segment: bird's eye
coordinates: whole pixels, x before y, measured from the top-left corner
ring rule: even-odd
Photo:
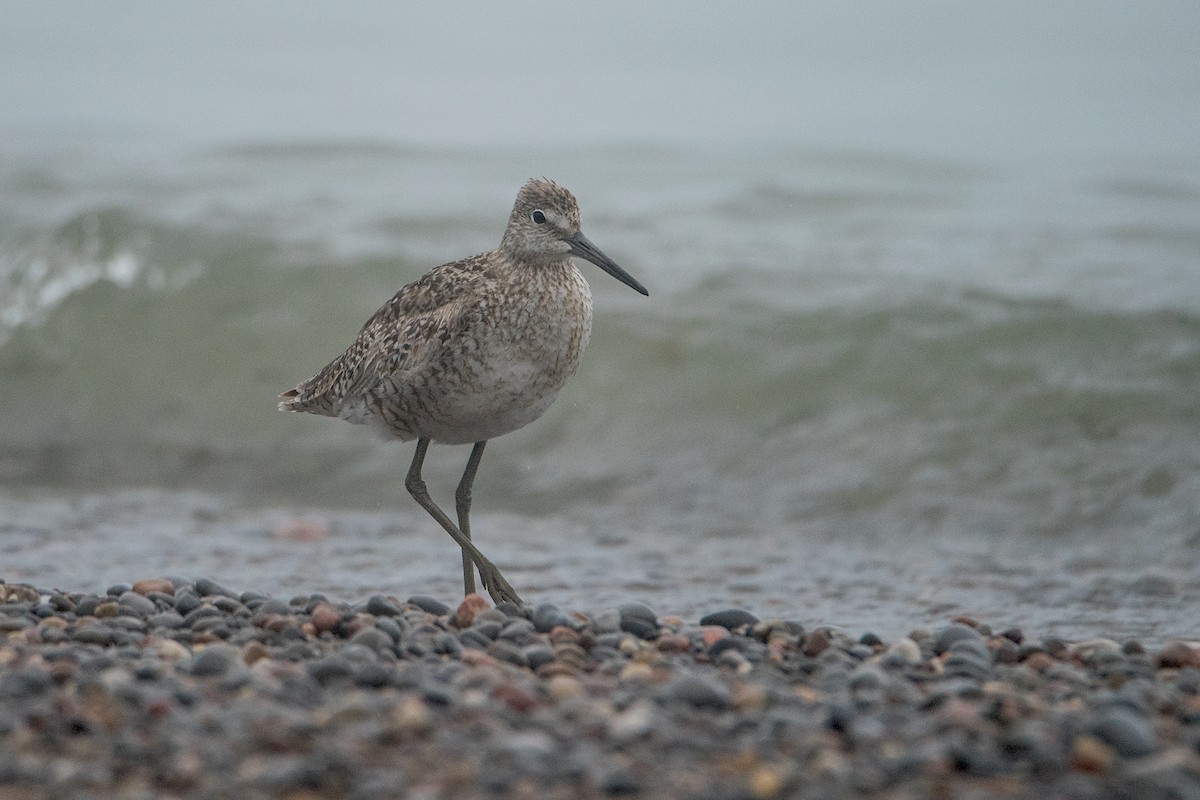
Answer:
[[[531,213],[531,218],[534,223],[541,224],[546,221],[546,217],[542,210],[536,210]]]

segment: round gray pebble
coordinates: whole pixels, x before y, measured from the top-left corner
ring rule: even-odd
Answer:
[[[1093,734],[1108,744],[1120,755],[1127,758],[1136,758],[1150,754],[1157,749],[1157,737],[1153,726],[1147,718],[1128,708],[1118,706],[1099,711],[1091,721],[1090,730]]]
[[[643,639],[651,639],[658,635],[657,617],[654,611],[644,604],[640,603],[628,603],[617,608],[620,615],[620,629]]]
[[[730,701],[731,693],[725,684],[714,678],[691,674],[679,678],[670,685],[667,692],[668,697],[674,701],[688,704],[694,707],[716,710],[722,710],[728,707]]]
[[[423,595],[416,595],[409,598],[407,602],[428,613],[440,616],[446,616],[451,612],[451,608],[444,603],[434,598]]]

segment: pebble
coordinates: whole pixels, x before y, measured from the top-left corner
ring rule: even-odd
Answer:
[[[476,617],[490,610],[490,605],[486,599],[477,593],[473,593],[463,598],[450,621],[458,628],[467,628],[472,625]]]
[[[668,693],[673,700],[681,701],[697,708],[703,708],[717,710],[723,710],[729,705],[731,694],[729,689],[725,684],[714,678],[695,675],[685,675],[672,684]]]
[[[203,602],[198,594],[190,588],[186,588],[175,593],[175,610],[182,615],[186,615],[192,611],[202,606]]]
[[[352,635],[349,641],[366,647],[376,653],[381,653],[386,650],[390,651],[394,644],[394,639],[389,635],[376,627],[365,627]]]
[[[1076,738],[1072,744],[1071,751],[1071,759],[1073,767],[1081,772],[1094,773],[1103,773],[1108,772],[1115,760],[1115,750],[1095,736],[1085,735]]]
[[[551,647],[544,644],[533,644],[522,649],[521,652],[525,660],[529,667],[535,670],[544,665],[553,662],[556,657],[556,651]]]
[[[198,676],[217,676],[226,674],[232,666],[240,661],[241,653],[235,648],[222,645],[207,646],[197,654],[193,660],[191,667],[191,674]]]
[[[353,673],[353,682],[356,686],[376,689],[391,685],[395,674],[394,669],[388,665],[378,662],[370,662],[359,666]]]
[[[503,639],[519,643],[523,642],[535,629],[534,623],[529,620],[521,618],[511,620],[501,628],[496,638]]]
[[[933,634],[931,644],[934,654],[941,655],[947,652],[955,642],[966,641],[983,643],[983,638],[975,628],[960,623],[956,623],[940,629]]]
[[[80,624],[74,630],[71,637],[74,641],[86,644],[91,644],[105,646],[113,643],[114,639],[112,630],[100,625],[92,624],[88,625]]]
[[[828,632],[821,629],[817,629],[807,634],[804,638],[801,648],[801,653],[810,658],[814,658],[825,652],[829,647],[831,643],[831,639]]]
[[[173,595],[175,591],[175,586],[171,581],[165,578],[156,578],[152,579],[145,579],[134,582],[131,586],[132,590],[141,595],[147,595],[153,593],[159,593]]]
[[[519,667],[529,667],[530,663],[525,653],[516,645],[508,641],[498,640],[488,645],[486,652],[497,660],[509,663]]]
[[[143,595],[131,590],[120,595],[118,605],[119,612],[129,615],[147,617],[157,612],[158,608],[154,602]]]
[[[486,649],[491,643],[493,639],[477,628],[473,627],[463,631],[459,635],[459,639],[463,646],[481,650]]]
[[[117,616],[120,610],[119,603],[111,600],[97,604],[91,614],[98,618],[109,618]]]
[[[1093,662],[1121,655],[1121,646],[1116,641],[1105,638],[1096,638],[1075,643],[1070,648],[1072,652],[1085,662]]]
[[[643,603],[634,602],[622,605],[617,609],[620,617],[620,630],[630,633],[643,639],[650,639],[657,635],[659,629],[655,612]]]
[[[426,612],[440,617],[448,615],[451,610],[450,606],[434,598],[423,595],[416,595],[408,598],[407,603],[421,609]]]
[[[700,626],[710,625],[719,626],[732,631],[740,628],[752,626],[759,622],[759,618],[749,612],[739,609],[730,609],[722,611],[714,612],[702,617],[699,621]]]
[[[921,650],[919,644],[909,637],[903,637],[898,639],[887,647],[885,653],[898,659],[901,663],[909,665],[916,665],[921,663]]]
[[[1001,636],[997,636],[988,640],[988,648],[991,652],[993,660],[998,664],[1015,664],[1020,662],[1020,649],[1019,645],[1007,637]]]
[[[609,733],[616,742],[624,743],[630,742],[645,736],[653,730],[657,710],[654,704],[643,699],[635,702],[614,716],[609,723]]]
[[[382,617],[375,620],[375,629],[383,632],[390,636],[394,643],[399,643],[405,635],[407,624],[402,625],[396,618]]]
[[[333,654],[307,663],[307,672],[323,686],[348,677],[353,674],[353,667],[348,660],[339,655]]]
[[[76,797],[350,797],[373,800],[396,796],[763,798],[810,796],[1142,797],[1195,795],[1200,724],[1200,644],[1123,642],[1098,635],[1073,643],[967,617],[896,639],[757,617],[749,611],[725,608],[691,621],[633,602],[587,614],[546,603],[524,608],[468,596],[456,607],[419,594],[403,602],[377,594],[353,605],[315,593],[277,599],[253,590],[235,592],[212,579],[169,576],[114,584],[101,595],[0,583],[0,795]]]
[[[342,614],[341,610],[329,603],[319,603],[313,609],[311,613],[311,622],[315,630],[318,634],[331,631],[342,622]]]
[[[536,631],[540,633],[548,633],[556,627],[572,627],[572,620],[556,606],[551,604],[541,604],[535,608],[532,617],[532,623]]]
[[[366,612],[378,617],[396,617],[402,615],[402,610],[400,605],[387,598],[380,595],[374,595],[369,598],[365,608]]]
[[[195,581],[192,588],[200,597],[221,596],[228,597],[236,600],[240,599],[240,595],[209,578],[200,578]]]
[[[700,633],[701,640],[705,648],[710,648],[717,642],[723,639],[728,638],[730,634],[728,629],[718,626],[701,626]]]
[[[1181,669],[1190,667],[1195,668],[1200,668],[1200,649],[1187,643],[1179,641],[1173,641],[1166,644],[1159,652],[1157,656],[1157,662],[1160,667],[1164,667]]]
[[[593,616],[593,625],[595,633],[599,634],[612,633],[617,632],[621,630],[621,612],[617,609],[607,609]]]
[[[1111,747],[1118,755],[1128,758],[1136,758],[1155,752],[1157,748],[1157,738],[1153,726],[1148,718],[1127,708],[1116,707],[1098,712],[1089,727],[1089,732]]]

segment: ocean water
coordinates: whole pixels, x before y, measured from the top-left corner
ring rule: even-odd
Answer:
[[[860,69],[848,70],[828,43],[790,56],[764,17],[729,36],[740,63],[696,55],[722,21],[694,21],[667,66],[650,69],[628,102],[613,93],[626,67],[596,72],[581,121],[546,111],[535,136],[488,104],[495,131],[470,134],[452,122],[473,117],[445,99],[493,73],[482,61],[404,82],[430,109],[420,125],[377,115],[378,88],[360,108],[323,82],[280,95],[282,64],[302,49],[306,73],[384,57],[388,29],[343,31],[328,13],[301,15],[247,81],[226,85],[230,114],[210,114],[217,90],[199,67],[219,72],[268,34],[268,15],[227,40],[195,9],[151,13],[142,36],[118,19],[92,20],[99,33],[26,9],[15,30],[59,44],[60,59],[0,121],[0,577],[74,589],[160,574],[207,574],[239,587],[361,598],[376,592],[456,596],[457,557],[448,538],[418,511],[401,486],[413,445],[379,443],[363,428],[275,411],[275,397],[335,357],[382,301],[433,265],[495,247],[517,187],[544,174],[576,192],[589,237],[650,288],[646,299],[584,264],[595,295],[596,329],[582,368],[542,420],[489,445],[476,486],[476,538],[528,600],[592,610],[633,597],[688,615],[739,604],[758,613],[895,633],[962,613],[1072,636],[1197,637],[1200,570],[1200,138],[1184,136],[1198,112],[1175,101],[1200,86],[1197,58],[1173,47],[1198,16],[1168,4],[1130,26],[1108,8],[1067,49],[1033,34],[1038,7],[1019,5],[997,41],[975,53],[936,47],[899,76],[889,69],[904,47],[876,51],[851,38],[852,22],[826,7],[817,27],[859,47]],[[434,494],[448,502],[469,449],[434,447],[426,468]],[[713,80],[698,105],[715,126],[655,102],[692,85],[691,63]],[[219,47],[179,54],[189,73],[145,76],[173,59],[176,27],[218,38]],[[138,52],[92,72],[101,34]],[[803,111],[875,123],[873,128],[805,127]],[[581,89],[561,77],[538,85],[550,102],[579,101]],[[95,90],[69,113],[58,103],[71,76]],[[947,42],[982,21],[965,14],[930,42]],[[609,17],[578,10],[607,37],[619,36]],[[344,113],[300,116],[313,97]],[[880,80],[900,99],[879,117]],[[1009,61],[1004,35],[1025,46],[1021,66]],[[280,104],[270,125],[245,109]],[[479,42],[494,20],[473,6]],[[760,84],[749,80],[765,64],[778,68]],[[1003,114],[1022,89],[1029,106]],[[651,44],[614,40],[638,56]],[[4,59],[36,58],[31,44]],[[179,123],[188,100],[202,112]],[[1093,66],[1096,86],[1076,86]]]

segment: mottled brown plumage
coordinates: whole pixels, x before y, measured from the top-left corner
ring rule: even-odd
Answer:
[[[549,180],[531,180],[520,190],[498,249],[434,268],[420,279],[403,287],[367,321],[352,345],[317,374],[281,396],[280,409],[338,417],[372,427],[387,438],[419,441],[406,485],[415,498],[463,547],[465,591],[474,591],[473,563],[494,600],[520,600],[498,571],[470,542],[469,513],[471,484],[486,440],[518,429],[541,415],[576,369],[589,338],[592,320],[591,297],[587,282],[571,261],[572,255],[585,258],[644,295],[647,290],[581,235],[579,207],[570,192]],[[456,495],[459,523],[456,527],[429,498],[419,474],[428,443],[476,444]]]

